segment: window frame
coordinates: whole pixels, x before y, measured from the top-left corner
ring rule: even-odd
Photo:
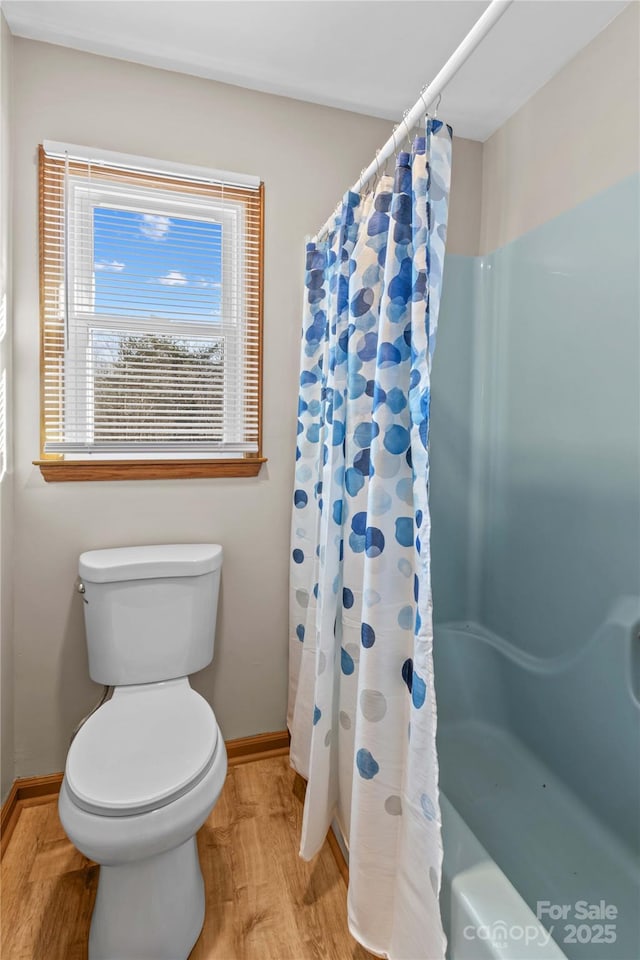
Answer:
[[[68,209],[72,212],[69,222],[67,260],[69,286],[88,285],[85,289],[94,290],[93,244],[75,247],[73,223],[93,208],[129,209],[135,211],[227,223],[230,230],[223,230],[223,245],[236,248],[233,264],[238,265],[241,272],[232,285],[223,288],[223,322],[219,330],[222,340],[232,345],[236,372],[244,360],[239,304],[234,308],[232,301],[235,291],[243,295],[245,284],[243,253],[246,241],[258,243],[256,294],[253,323],[257,333],[257,452],[229,456],[229,452],[219,451],[162,457],[155,453],[138,453],[135,458],[114,454],[70,454],[45,452],[44,372],[45,368],[45,271],[44,226],[45,204],[45,152],[42,144],[39,148],[40,290],[41,338],[40,357],[41,408],[40,421],[40,458],[33,461],[40,469],[45,481],[241,477],[257,476],[266,459],[262,454],[262,378],[264,231],[264,184],[260,183],[255,193],[258,199],[258,222],[251,230],[247,230],[245,201],[233,198],[237,190],[232,187],[221,196],[214,190],[209,197],[201,192],[207,181],[197,180],[198,194],[189,194],[187,180],[148,170],[149,183],[136,185],[129,179],[131,171],[126,166],[110,168],[110,181],[97,184],[76,171],[69,177]],[[81,326],[89,336],[91,329],[117,328],[118,322],[131,328],[131,319],[88,311],[76,311],[69,326],[75,337]],[[176,328],[173,322],[141,317],[135,319],[136,330],[162,333],[165,326],[175,335]],[[181,322],[180,330],[195,337],[213,333],[206,322]],[[70,340],[66,353],[80,352],[83,346]],[[233,420],[235,432],[243,419],[239,409]],[[210,215],[217,206],[218,218]],[[225,378],[231,374],[225,368]]]

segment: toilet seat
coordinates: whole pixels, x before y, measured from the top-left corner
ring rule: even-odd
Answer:
[[[206,701],[191,688],[186,677],[177,680],[117,688],[113,697],[88,718],[71,744],[66,763],[65,778],[73,802],[88,812],[108,817],[133,816],[163,807],[188,792],[206,775],[213,762],[218,744],[218,728],[214,713]]]

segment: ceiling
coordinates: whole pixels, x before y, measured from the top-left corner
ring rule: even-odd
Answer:
[[[2,7],[13,34],[105,55],[397,121],[416,100],[420,90],[433,78],[488,4],[482,0],[238,0],[41,0],[3,0]],[[626,7],[628,0],[516,0],[446,89],[438,114],[452,124],[458,135],[483,141]]]

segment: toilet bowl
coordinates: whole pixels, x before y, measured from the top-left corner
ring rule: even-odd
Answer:
[[[194,672],[212,658],[221,551],[218,546],[184,545],[94,552],[80,557],[91,676],[116,687],[113,694],[81,727],[69,748],[59,800],[60,818],[68,837],[83,854],[101,865],[89,941],[89,960],[186,960],[202,928],[206,903],[195,835],[215,805],[224,784],[227,767],[226,749],[212,708],[190,685],[186,673]]]

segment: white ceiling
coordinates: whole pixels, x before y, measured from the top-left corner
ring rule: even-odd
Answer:
[[[97,53],[393,120],[414,104],[421,88],[432,79],[488,4],[483,0],[250,0],[69,0],[3,0],[2,7],[13,34]],[[626,7],[627,0],[516,0],[447,88],[438,114],[452,124],[458,135],[484,141],[537,90]]]

